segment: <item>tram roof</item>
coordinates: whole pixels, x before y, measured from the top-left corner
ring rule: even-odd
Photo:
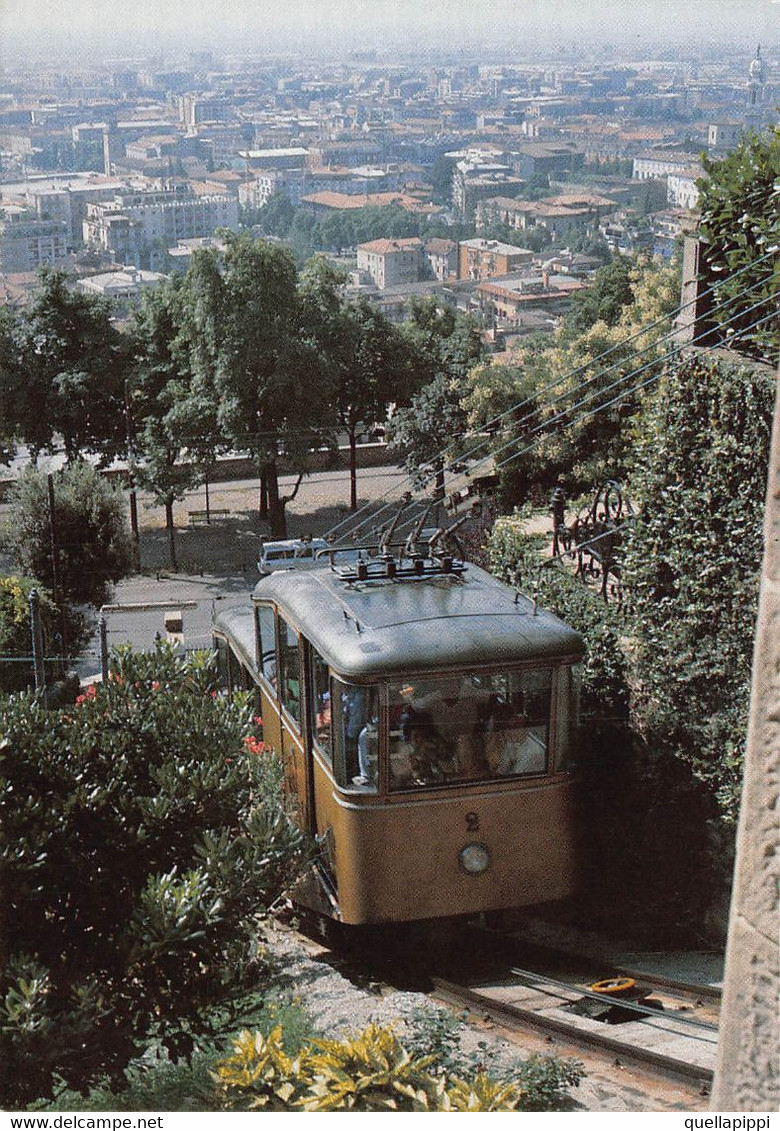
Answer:
[[[334,670],[352,678],[375,678],[414,669],[424,670],[550,660],[581,656],[584,648],[580,635],[548,611],[534,607],[533,602],[474,565],[468,565],[462,574],[442,574],[421,579],[399,581],[390,579],[346,582],[329,568],[274,573],[257,584],[252,600],[276,602],[282,615],[301,631]]]

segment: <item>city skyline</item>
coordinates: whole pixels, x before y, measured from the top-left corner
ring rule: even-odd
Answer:
[[[670,0],[657,0],[652,4],[629,0],[484,0],[479,7],[456,0],[443,0],[426,7],[413,0],[294,0],[282,9],[266,0],[222,0],[216,18],[214,6],[204,0],[140,0],[131,6],[112,0],[4,0],[0,6],[1,64],[6,70],[27,59],[106,60],[113,56],[205,49],[253,54],[295,51],[332,55],[360,49],[382,53],[425,50],[466,51],[486,46],[509,49],[515,53],[545,49],[614,45],[635,50],[653,44],[669,47],[776,41],[778,0],[690,0],[685,6]]]

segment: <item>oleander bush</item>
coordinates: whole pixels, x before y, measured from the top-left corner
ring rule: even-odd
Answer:
[[[51,1094],[56,1079],[81,1090],[101,1076],[119,1080],[126,1065],[153,1040],[174,1059],[188,1055],[213,1026],[208,1011],[263,981],[269,962],[258,940],[258,919],[296,874],[305,853],[304,837],[282,808],[280,768],[270,755],[259,755],[258,724],[246,695],[230,698],[217,691],[214,666],[206,653],[180,659],[162,644],[153,656],[116,653],[109,682],[91,687],[68,709],[50,710],[30,694],[0,698],[0,882],[4,952],[9,956],[0,987],[0,1049],[6,1070],[0,1079],[3,1104],[14,1107]]]

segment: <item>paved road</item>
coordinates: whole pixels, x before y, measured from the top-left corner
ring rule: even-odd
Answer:
[[[155,576],[137,576],[121,582],[116,588],[112,604],[104,608],[109,650],[127,642],[137,651],[154,649],[157,635],[187,650],[210,647],[212,618],[224,606],[247,603],[256,578],[251,576],[230,577],[211,574],[195,575],[161,573]],[[100,673],[100,641],[98,632],[77,668],[81,680],[91,679]],[[172,637],[166,630],[166,613],[181,612],[183,632]]]

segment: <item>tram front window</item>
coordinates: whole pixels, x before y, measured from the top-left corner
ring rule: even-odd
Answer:
[[[390,785],[397,790],[461,781],[492,780],[547,772],[552,670],[547,668],[503,673],[477,673],[400,683],[389,686],[390,726]]]
[[[334,678],[331,706],[334,749],[334,772],[338,783],[341,787],[375,791],[378,787],[379,726],[379,705],[378,690],[376,686],[351,684]]]

